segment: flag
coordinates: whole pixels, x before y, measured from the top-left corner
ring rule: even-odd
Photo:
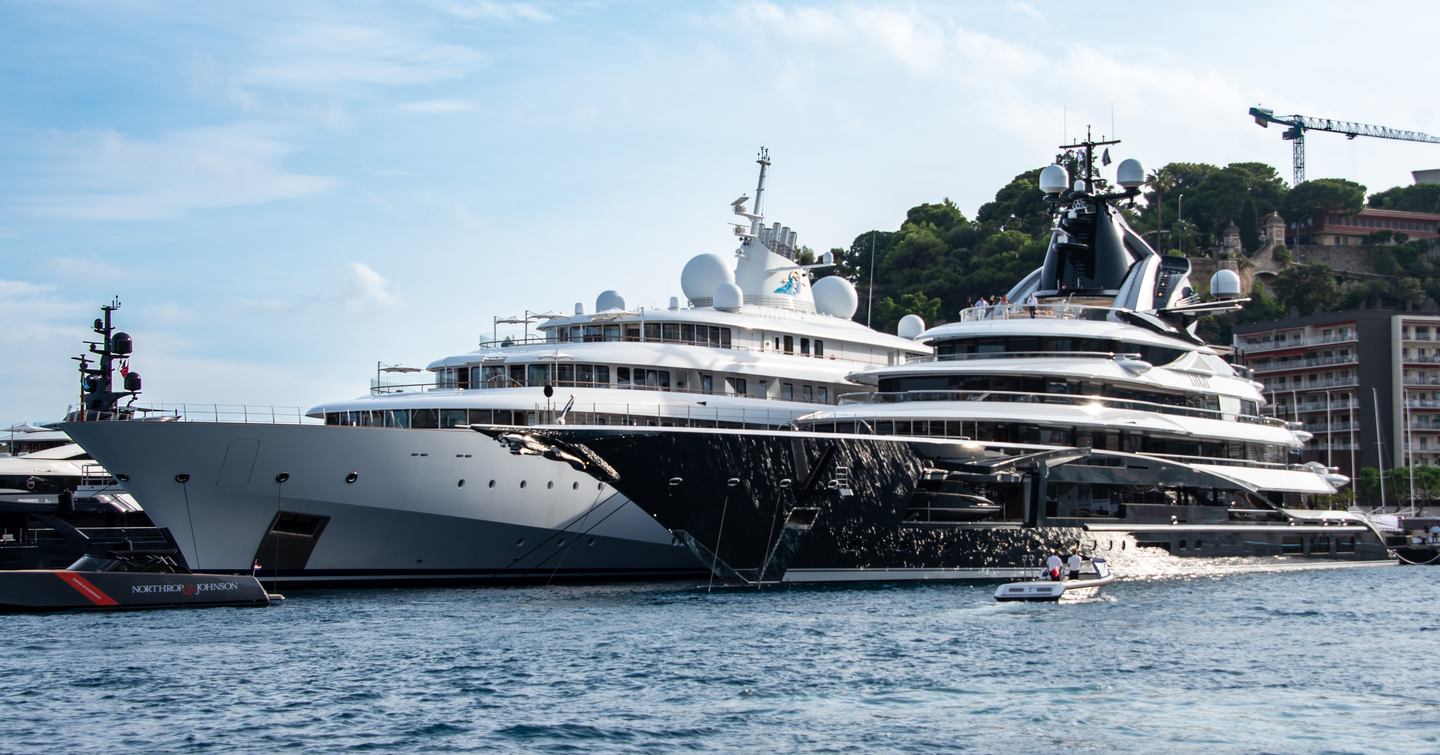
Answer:
[[[1103,151],[1101,160],[1103,166],[1108,166],[1112,162],[1109,151],[1108,147]]]
[[[128,359],[127,361],[123,361],[120,367],[119,372],[122,378],[128,376],[129,372],[128,363]]]

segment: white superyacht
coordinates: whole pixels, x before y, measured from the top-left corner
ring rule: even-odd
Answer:
[[[684,268],[681,284],[691,306],[631,310],[613,290],[601,293],[593,313],[550,318],[539,326],[540,337],[505,341],[432,362],[433,383],[419,390],[377,385],[368,396],[313,407],[306,422],[222,421],[107,421],[66,423],[65,430],[123,479],[158,527],[168,530],[192,570],[247,573],[257,563],[263,576],[294,584],[648,578],[699,572],[703,567],[661,527],[613,489],[586,474],[528,453],[513,454],[467,429],[472,424],[530,425],[545,422],[627,425],[776,428],[860,388],[845,377],[864,368],[895,364],[931,351],[911,340],[875,332],[851,320],[859,298],[849,282],[835,276],[810,281],[809,266],[796,263],[795,234],[777,223],[766,228],[760,209],[769,157],[762,151],[753,213],[745,196],[733,202],[740,242],[734,265],[715,253],[696,256]]]

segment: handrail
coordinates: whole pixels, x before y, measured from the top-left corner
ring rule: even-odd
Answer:
[[[1141,355],[1136,353],[1101,352],[1096,351],[1031,351],[1027,352],[1005,352],[961,353],[926,355],[915,356],[907,360],[906,364],[948,361],[957,361],[1001,359],[1070,357],[1112,359],[1119,357],[1140,359]]]
[[[726,392],[723,388],[724,381],[716,379],[715,387],[710,390],[631,384],[627,385],[594,383],[590,384],[575,384],[557,383],[552,385],[558,395],[566,389],[577,388],[623,391],[635,391],[729,397],[762,401],[787,401],[814,405],[818,407],[829,406],[838,403],[838,393],[826,401],[806,401],[799,395],[792,395],[789,399],[782,396],[769,396],[741,395]],[[392,384],[381,386],[372,386],[371,395],[383,395],[393,393],[423,393],[441,391],[477,391],[519,388],[532,388],[538,390],[542,386],[530,386],[518,381],[510,380],[511,385],[480,386],[472,385],[463,389],[456,386],[439,386],[434,383]],[[771,376],[767,377],[747,377],[746,380],[758,380],[773,384],[780,384],[788,382],[803,383],[798,379]]]
[[[599,343],[642,343],[676,345],[752,353],[777,354],[805,358],[839,360],[878,365],[889,364],[888,359],[884,354],[853,354],[846,350],[846,342],[829,338],[791,334],[796,337],[822,341],[824,345],[824,354],[802,353],[798,347],[787,350],[783,348],[775,348],[766,341],[758,348],[741,344],[700,343],[693,339],[635,336],[622,336],[618,338],[598,338],[577,340],[559,339],[553,336],[533,336],[480,342],[478,349],[501,349],[519,346],[548,346],[560,348],[569,345]],[[478,355],[482,360],[486,355]]]
[[[259,405],[221,404],[196,404],[186,403],[172,404],[158,403],[136,408],[143,418],[133,418],[129,415],[118,413],[107,413],[96,416],[87,416],[87,421],[162,422],[227,422],[255,424],[323,424],[323,420],[306,416],[303,408]],[[72,411],[70,416],[78,416]]]
[[[1001,403],[1038,403],[1103,406],[1110,408],[1123,408],[1184,416],[1192,416],[1224,420],[1228,418],[1224,412],[1212,409],[1164,404],[1136,399],[1123,399],[1091,395],[989,390],[911,390],[900,391],[842,394],[839,399],[840,404],[879,403],[902,403],[914,401],[993,401]],[[1284,427],[1285,421],[1259,415],[1236,414],[1237,421]]]

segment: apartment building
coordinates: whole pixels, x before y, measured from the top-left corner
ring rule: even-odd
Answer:
[[[1289,421],[1299,422],[1315,437],[1301,458],[1337,467],[1352,478],[1358,468],[1383,466],[1440,465],[1440,313],[1417,313],[1388,310],[1357,310],[1237,326],[1233,342],[1243,363],[1251,369],[1269,401],[1268,411]]]

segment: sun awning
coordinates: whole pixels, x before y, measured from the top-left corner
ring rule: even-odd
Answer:
[[[1312,494],[1333,494],[1338,491],[1322,476],[1307,469],[1287,469],[1218,465],[1195,464],[1194,467],[1217,476],[1231,479],[1257,491],[1290,492]]]

